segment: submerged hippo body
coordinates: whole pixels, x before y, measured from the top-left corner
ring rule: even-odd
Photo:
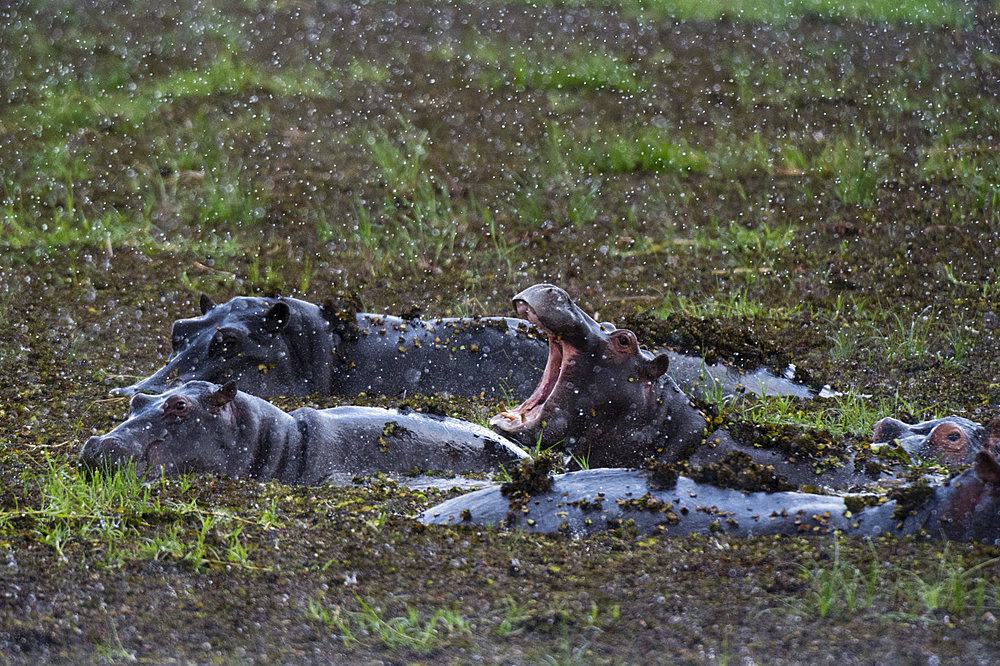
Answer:
[[[971,463],[983,446],[994,447],[1000,438],[1000,419],[994,419],[985,427],[967,419],[955,415],[912,424],[908,424],[890,417],[884,418],[875,424],[873,431],[872,449],[877,449],[896,444],[910,456],[922,460],[946,463]]]
[[[851,535],[912,534],[925,531],[928,537],[955,540],[997,542],[1000,538],[1000,468],[992,454],[984,450],[977,455],[975,468],[931,490],[924,502],[909,510],[901,509],[896,500],[850,512],[845,498],[797,492],[749,493],[700,484],[681,476],[671,488],[661,488],[652,482],[647,472],[622,469],[590,469],[555,476],[549,491],[523,499],[508,500],[497,486],[459,496],[424,511],[418,519],[425,524],[470,524],[500,526],[539,532],[564,531],[577,536],[589,535],[632,520],[639,533],[675,536],[718,533],[744,537],[768,534],[828,534],[836,530]]]
[[[360,313],[347,315],[346,319],[320,306],[293,298],[237,297],[217,306],[205,295],[201,300],[202,316],[175,321],[171,334],[173,353],[165,366],[149,377],[117,392],[131,394],[146,391],[159,392],[180,381],[199,380],[214,382],[235,381],[240,390],[264,397],[283,395],[356,395],[362,392],[395,396],[410,392],[497,397],[527,395],[537,381],[545,362],[546,345],[531,336],[527,322],[507,318],[408,320],[397,317]]]
[[[457,419],[377,408],[344,407],[322,410],[302,408],[286,413],[262,399],[237,391],[234,381],[223,386],[195,380],[157,395],[137,394],[132,399],[129,418],[106,435],[89,438],[81,454],[81,463],[90,468],[112,467],[134,461],[139,475],[162,468],[169,475],[189,472],[226,474],[235,478],[272,479],[291,484],[319,485],[338,473],[407,472],[415,469],[457,472],[488,472],[526,457],[524,451],[487,429]]]
[[[174,322],[171,338],[173,352],[166,365],[151,376],[127,387],[112,390],[117,393],[160,392],[181,381],[201,380],[219,383],[232,379],[240,390],[263,397],[286,395],[356,395],[362,392],[394,396],[409,392],[429,394],[441,392],[459,396],[524,399],[537,384],[546,362],[547,346],[523,319],[498,317],[419,320],[367,313],[344,313],[331,306],[320,306],[293,298],[236,297],[218,306],[204,294],[199,304],[203,315]],[[762,371],[747,376],[722,364],[706,365],[701,358],[668,351],[675,378],[683,386],[700,391],[704,387],[721,387],[723,394],[746,390],[775,394],[808,395],[806,388]]]
[[[639,348],[634,332],[599,324],[577,306],[565,291],[551,284],[539,284],[520,292],[513,300],[519,315],[526,318],[549,336],[549,352],[542,378],[531,396],[516,407],[493,417],[490,425],[525,445],[560,446],[590,467],[639,466],[647,456],[674,461],[704,440],[706,420],[668,374],[669,358],[665,353],[657,356]]]
[[[719,462],[734,451],[745,454],[753,463],[771,468],[776,475],[789,484],[822,486],[833,489],[852,489],[874,482],[901,482],[914,463],[932,463],[951,468],[971,463],[979,450],[985,447],[994,452],[1000,437],[1000,418],[993,420],[985,427],[962,417],[948,416],[914,424],[907,424],[892,418],[883,419],[874,425],[871,448],[876,455],[869,459],[874,465],[866,465],[852,452],[838,468],[824,465],[817,469],[815,459],[797,457],[778,451],[747,445],[735,440],[726,430],[717,430],[706,438],[706,442],[689,457],[688,463],[693,466],[704,466]],[[901,457],[890,450],[896,445],[907,454]],[[910,465],[899,464],[908,457]]]

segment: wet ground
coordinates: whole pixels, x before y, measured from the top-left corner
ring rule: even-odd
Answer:
[[[697,397],[709,412],[769,446],[774,428],[791,429],[804,454],[822,457],[816,441],[858,448],[876,419],[955,413],[983,422],[998,413],[997,371],[1000,77],[997,13],[985,3],[956,24],[882,23],[814,15],[775,23],[675,19],[649,10],[510,4],[174,3],[121,11],[115,2],[64,2],[0,10],[0,575],[0,659],[16,663],[109,661],[635,663],[996,662],[1000,597],[996,547],[906,540],[638,539],[624,530],[587,540],[421,527],[410,518],[448,493],[409,491],[383,479],[361,479],[353,487],[294,488],[202,477],[131,487],[113,498],[75,474],[78,446],[123,418],[127,404],[106,392],[152,372],[168,355],[170,321],[198,312],[198,297],[281,293],[321,301],[335,293],[356,292],[370,311],[430,315],[509,314],[509,296],[536,281],[556,281],[600,319],[632,327],[643,341],[749,368],[794,366],[801,382],[830,386],[852,397],[782,404]],[[497,404],[409,395],[411,403],[476,420],[493,413]],[[345,401],[313,396],[278,404],[328,406]],[[401,397],[362,396],[349,402],[395,406]]]

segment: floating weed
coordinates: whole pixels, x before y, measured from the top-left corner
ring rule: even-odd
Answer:
[[[1000,558],[993,558],[966,568],[961,558],[953,558],[950,551],[951,543],[946,541],[943,551],[937,556],[938,564],[936,569],[923,576],[914,571],[903,571],[910,584],[905,586],[912,604],[924,615],[932,615],[939,610],[954,614],[965,613],[967,605],[971,602],[978,612],[983,606],[985,594],[985,580],[980,576],[972,576],[982,569],[997,562]]]
[[[341,640],[347,645],[363,641],[363,637],[372,637],[390,649],[404,649],[425,652],[436,648],[443,637],[467,634],[470,630],[470,622],[458,612],[450,609],[438,609],[428,619],[416,608],[406,606],[404,615],[386,618],[381,608],[371,605],[355,595],[360,611],[345,611],[338,606],[332,612],[328,611],[318,598],[309,598],[304,613],[307,618],[339,631]]]
[[[505,637],[516,635],[523,633],[524,628],[521,624],[521,620],[525,615],[517,601],[511,597],[505,597],[503,600],[505,610],[504,615],[500,622],[493,630],[498,636]]]

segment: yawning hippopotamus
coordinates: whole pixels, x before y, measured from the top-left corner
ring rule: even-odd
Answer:
[[[926,533],[931,538],[996,542],[1000,537],[1000,468],[993,453],[985,448],[976,453],[974,467],[943,485],[915,489],[877,506],[865,507],[867,500],[796,492],[750,493],[700,484],[682,476],[658,484],[647,471],[616,469],[590,469],[555,476],[548,490],[530,496],[514,493],[509,500],[497,486],[459,496],[424,511],[418,519],[425,524],[468,524],[500,526],[539,532],[565,531],[581,537],[632,521],[638,533],[677,536],[718,533],[744,537],[767,534],[826,534],[837,530],[846,534],[865,535]]]
[[[491,425],[525,445],[548,447],[558,444],[591,467],[639,466],[647,456],[674,461],[704,440],[706,420],[666,372],[670,361],[666,354],[655,355],[639,348],[634,332],[599,324],[581,310],[561,287],[540,283],[521,292],[513,300],[518,313],[547,334],[549,341],[548,359],[539,385],[527,400],[491,419]]]
[[[175,321],[171,337],[174,352],[166,365],[151,376],[117,392],[131,394],[143,391],[162,391],[174,383],[196,379],[215,382],[235,381],[239,389],[263,397],[283,395],[356,395],[362,392],[394,396],[409,392],[449,394],[472,397],[525,396],[537,382],[546,355],[545,343],[531,336],[526,322],[509,318],[409,320],[391,316],[339,312],[293,298],[236,297],[219,306],[203,294],[200,304],[203,316]]]
[[[343,407],[321,410],[302,408],[286,413],[262,399],[238,391],[233,380],[222,386],[202,381],[192,381],[157,395],[136,394],[131,401],[129,418],[106,435],[90,437],[83,449],[80,462],[93,469],[133,461],[140,475],[163,467],[167,474],[194,473],[223,473],[235,478],[272,479],[291,484],[321,485],[337,473],[405,472],[415,470],[453,471],[457,473],[493,471],[527,456],[521,449],[485,428],[456,419],[395,410],[355,407]]]

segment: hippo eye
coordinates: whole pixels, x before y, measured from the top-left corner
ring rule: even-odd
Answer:
[[[962,437],[961,433],[957,432],[948,433],[946,437],[949,441],[954,442],[960,441]]]
[[[235,354],[238,350],[238,346],[239,340],[237,335],[231,331],[223,329],[216,332],[211,339],[209,346],[209,354],[213,356],[227,356]]]
[[[190,409],[190,405],[187,400],[175,396],[167,400],[164,409],[165,414],[172,416],[181,418],[186,416]]]
[[[630,347],[630,340],[628,336],[624,334],[619,334],[621,335],[616,336],[616,340],[619,346],[623,348],[627,348]]]

